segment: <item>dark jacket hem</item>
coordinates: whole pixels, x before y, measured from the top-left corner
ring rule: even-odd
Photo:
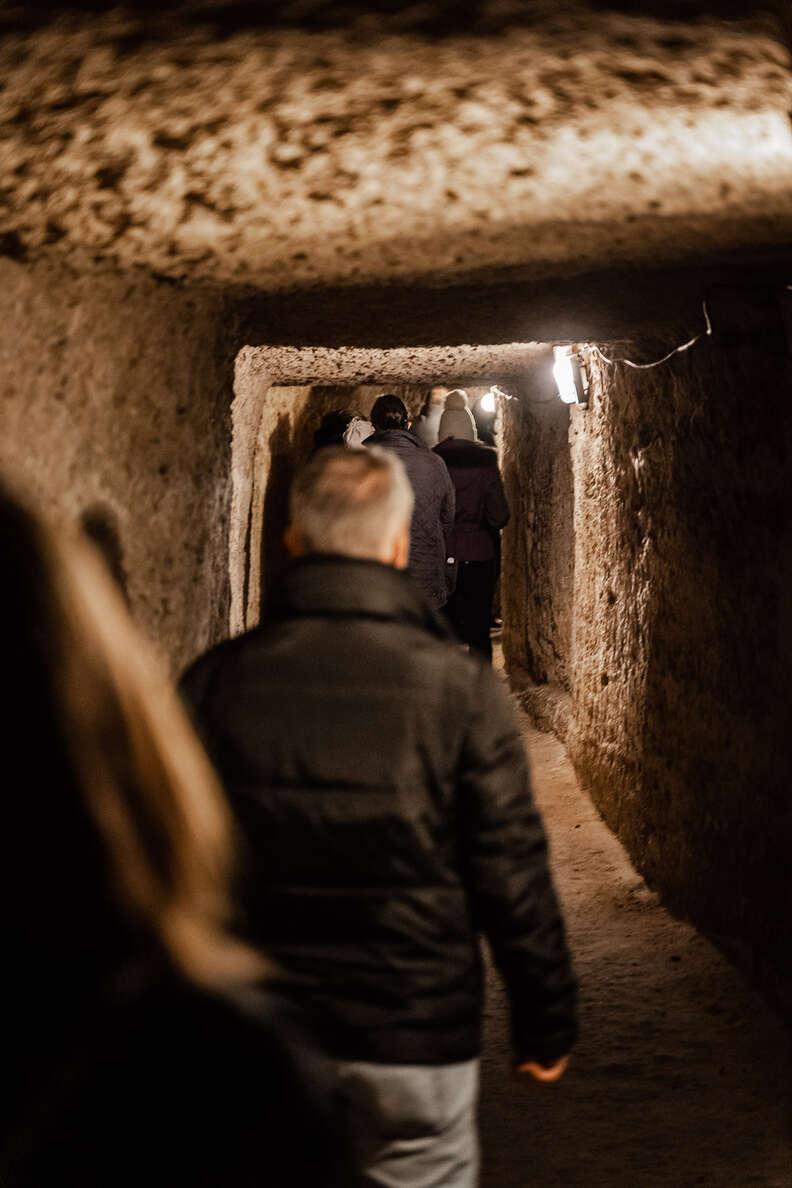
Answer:
[[[480,1053],[480,1037],[477,1028],[442,1029],[433,1024],[431,1031],[400,1031],[391,1029],[369,1030],[340,1038],[335,1032],[322,1030],[314,1034],[323,1050],[337,1060],[357,1060],[375,1063],[421,1065],[433,1066],[460,1063],[476,1058]]]

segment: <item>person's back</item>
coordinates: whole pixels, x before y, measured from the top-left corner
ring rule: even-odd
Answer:
[[[251,934],[294,979],[289,994],[317,1021],[324,1047],[340,1057],[415,1062],[470,1059],[477,1044],[478,955],[457,858],[455,773],[472,717],[499,692],[478,666],[449,646],[450,634],[397,571],[375,562],[314,556],[297,562],[287,574],[261,628],[224,645],[186,678],[186,687],[240,819],[250,858],[246,894]],[[389,954],[389,977],[383,978],[383,954]]]
[[[448,389],[441,386],[435,386],[430,389],[420,413],[412,423],[411,431],[427,448],[431,449],[438,443],[440,421],[445,405]]]
[[[409,567],[410,573],[433,605],[439,607],[445,603],[453,586],[454,571],[448,560],[448,547],[454,519],[454,491],[447,469],[441,461],[407,429],[407,411],[402,401],[387,393],[377,399],[371,411],[371,420],[376,432],[365,441],[366,446],[376,445],[393,451],[403,464],[415,496],[414,508],[410,528]]]
[[[556,1066],[574,1039],[574,985],[546,861],[543,828],[532,803],[525,755],[506,696],[492,671],[454,646],[446,626],[399,571],[406,558],[407,503],[403,533],[379,553],[365,539],[364,506],[387,456],[373,449],[360,457],[323,455],[299,478],[293,502],[293,526],[300,555],[273,596],[261,627],[216,648],[189,670],[182,685],[237,811],[248,854],[244,899],[250,935],[265,945],[282,971],[281,988],[352,1083],[351,1125],[357,1127],[363,1167],[387,1166],[393,1178],[365,1182],[405,1184],[471,1184],[475,1165],[475,1081],[480,1032],[482,974],[477,932],[486,932],[510,992],[518,1061]],[[452,1119],[439,1103],[426,1115],[426,1093],[459,1101]],[[408,1109],[415,1109],[411,1146],[404,1134]],[[392,1116],[385,1099],[404,1103]],[[455,1165],[458,1179],[441,1178]],[[330,522],[335,507],[342,527]]]
[[[455,430],[458,436],[445,436],[434,449],[447,465],[455,490],[455,522],[452,546],[457,565],[457,583],[445,609],[447,616],[461,640],[491,661],[492,655],[490,628],[493,599],[498,577],[500,550],[500,531],[508,522],[510,514],[499,470],[496,449],[475,439],[475,428],[465,418],[467,408],[444,414],[445,428]]]
[[[173,692],[133,630],[118,594],[86,546],[68,548],[0,487],[0,545],[8,564],[0,592],[5,677],[12,694],[4,719],[4,789],[0,835],[0,934],[4,958],[0,1018],[3,1076],[0,1082],[0,1183],[9,1188],[104,1188],[108,1185],[187,1184],[208,1188],[241,1188],[260,1183],[296,1188],[343,1179],[326,1105],[316,1099],[270,1005],[252,987],[267,970],[261,958],[226,931],[230,822],[217,782]]]
[[[498,466],[497,452],[494,448],[481,442],[447,437],[435,447],[435,452],[443,459],[450,473],[455,491],[455,521],[453,550],[458,561],[483,561],[493,559],[497,553],[493,535],[509,522],[509,511]]]

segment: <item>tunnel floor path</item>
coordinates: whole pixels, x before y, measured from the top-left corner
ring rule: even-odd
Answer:
[[[546,820],[554,869],[581,987],[581,1035],[565,1077],[555,1086],[521,1086],[509,1081],[507,1011],[502,989],[494,976],[489,977],[482,1075],[482,1188],[660,1188],[749,1188],[792,1188],[792,1098],[789,1033],[733,969],[692,927],[671,917],[634,871],[622,847],[579,788],[563,747],[553,736],[532,730],[523,715],[536,796]]]

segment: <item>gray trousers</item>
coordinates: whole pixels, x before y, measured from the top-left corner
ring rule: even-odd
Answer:
[[[335,1062],[335,1079],[342,1113],[346,1120],[353,1154],[361,1174],[360,1184],[382,1188],[475,1188],[478,1176],[478,1142],[476,1118],[479,1060],[440,1066],[397,1065],[343,1061]]]

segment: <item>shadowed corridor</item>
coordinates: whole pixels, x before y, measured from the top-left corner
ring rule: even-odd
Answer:
[[[517,1085],[509,1080],[506,1004],[497,978],[489,980],[480,1110],[483,1150],[483,1188],[510,1188],[534,1183],[553,1188],[785,1188],[792,1182],[792,1098],[789,1033],[728,962],[689,925],[671,917],[633,868],[623,849],[580,790],[562,745],[552,735],[534,730],[522,714],[533,771],[534,789],[548,829],[554,870],[581,987],[581,1036],[563,1080],[545,1090]]]
[[[283,3],[115,4],[6,4],[0,13],[2,172],[0,191],[0,471],[65,533],[80,524],[103,552],[135,620],[177,677],[204,651],[254,625],[283,564],[289,485],[326,410],[349,404],[367,413],[376,394],[394,390],[415,414],[430,384],[501,389],[499,455],[512,520],[504,531],[500,603],[504,662],[526,730],[582,986],[582,1036],[567,1077],[546,1093],[509,1084],[502,992],[491,983],[482,1102],[485,1188],[694,1188],[791,1188],[792,1174],[788,1025],[792,1019],[792,735],[788,715],[792,677],[792,34],[787,0],[654,0],[638,7],[623,0],[442,0],[407,6],[388,0],[303,0]],[[587,380],[587,399],[563,404],[552,378],[553,346],[564,349]]]

